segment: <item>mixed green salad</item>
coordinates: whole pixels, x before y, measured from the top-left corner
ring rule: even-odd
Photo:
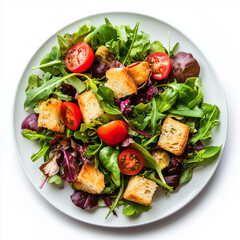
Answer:
[[[139,30],[139,21],[134,28],[125,25],[115,26],[106,18],[105,23],[95,28],[89,20],[74,33],[67,33],[63,36],[57,35],[58,44],[51,49],[42,59],[39,65],[32,69],[38,72],[29,76],[24,105],[25,111],[30,113],[22,123],[22,136],[30,140],[39,142],[40,150],[31,156],[32,161],[43,161],[40,169],[44,176],[39,180],[41,189],[46,183],[59,184],[63,182],[70,185],[73,189],[73,193],[70,197],[74,205],[83,209],[90,209],[97,206],[107,206],[109,210],[107,217],[112,213],[117,216],[118,207],[123,204],[123,215],[129,215],[136,214],[151,209],[151,201],[156,188],[162,189],[167,194],[173,192],[192,179],[193,169],[200,165],[210,163],[211,158],[219,153],[221,146],[204,146],[203,141],[212,138],[211,129],[220,123],[218,119],[220,111],[217,106],[204,102],[204,93],[200,75],[200,65],[191,53],[177,52],[179,42],[172,47],[163,45],[160,38],[151,43],[149,34]],[[143,184],[137,184],[140,179]],[[153,188],[146,188],[145,184]]]

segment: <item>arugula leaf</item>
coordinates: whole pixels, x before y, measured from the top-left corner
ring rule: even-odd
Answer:
[[[41,133],[36,133],[38,132],[27,129],[24,129],[24,130],[22,133],[23,137],[24,137],[30,140],[38,140],[39,143],[41,148],[40,149],[37,153],[33,153],[31,157],[32,161],[34,162],[42,156],[45,156],[46,154],[49,150],[51,146],[49,144],[49,140],[50,142],[53,138],[53,136],[51,136],[52,132],[53,131],[45,130]]]
[[[46,181],[47,183],[51,183],[60,184],[62,182],[62,178],[58,175],[54,175],[49,177],[48,177]],[[42,183],[46,177],[47,176],[43,175],[41,181],[42,179]]]
[[[73,97],[66,94],[64,94],[57,88],[52,94],[54,98],[64,101],[66,101],[67,102],[72,100],[73,98]]]
[[[202,104],[202,107],[205,107],[205,115],[200,121],[200,126],[197,133],[193,135],[193,136],[189,141],[189,143],[193,144],[199,140],[205,140],[211,138],[211,129],[220,123],[220,122],[218,119],[220,113],[219,108],[215,105],[213,106],[209,104]]]
[[[65,64],[60,60],[61,52],[60,54],[60,49],[58,46],[54,46],[49,53],[46,54],[41,61],[39,66],[32,68],[35,69],[40,68],[42,71],[51,73],[53,76],[57,75],[61,73],[59,69],[59,65],[61,64]]]
[[[41,86],[43,83],[42,79],[37,76],[38,75],[33,74],[31,76],[30,74],[28,81],[28,85],[26,89],[25,90],[26,96],[30,90]]]
[[[192,100],[192,101],[188,103],[188,107],[190,108],[194,108],[197,105],[201,103],[202,103],[204,95],[203,92],[203,87],[201,83],[201,78],[195,77],[193,78],[188,78],[185,82],[185,84],[189,86],[193,89],[194,89],[197,94],[196,98]]]
[[[161,94],[160,94],[158,102],[158,108],[161,113],[166,111],[170,109],[175,103],[178,97],[178,93],[173,89],[172,88],[168,88]]]
[[[53,93],[55,89],[56,88],[60,86],[62,82],[63,82],[69,78],[73,77],[74,76],[82,76],[88,78],[86,75],[78,73],[73,73],[66,76],[60,77],[54,77],[49,80],[44,82],[40,87],[31,89],[28,93],[24,103],[24,107],[25,111],[28,111],[36,106],[41,100],[45,100],[49,98],[49,95]]]
[[[191,180],[192,178],[193,171],[196,166],[197,168],[197,164],[185,164],[184,166],[182,175],[180,180],[180,184],[182,184],[187,182]]]
[[[99,152],[102,146],[102,140],[100,144],[88,145],[88,149],[90,150],[86,150],[83,155],[85,157],[89,159],[95,155]]]
[[[222,146],[210,146],[208,147],[207,147],[196,153],[196,154],[193,158],[187,159],[186,158],[183,162],[184,164],[189,163],[198,163],[202,162],[206,159],[210,158],[214,156],[220,151]]]
[[[140,213],[146,211],[150,210],[151,209],[151,205],[147,206],[133,202],[126,200],[124,200],[124,203],[123,214],[127,216],[131,216],[131,215]]]
[[[172,108],[168,110],[169,112],[173,114],[177,114],[183,116],[191,117],[202,118],[204,116],[204,112],[197,106],[196,106],[192,109],[191,109],[185,105],[181,104],[175,104]]]
[[[159,182],[158,183],[163,187],[169,190],[169,192],[171,192],[173,191],[172,187],[168,186],[166,183],[161,171],[161,169],[159,165],[156,161],[146,149],[140,145],[136,143],[131,143],[129,146],[134,149],[141,152],[143,155],[145,159],[145,166],[151,168],[155,169],[157,172],[160,178]]]

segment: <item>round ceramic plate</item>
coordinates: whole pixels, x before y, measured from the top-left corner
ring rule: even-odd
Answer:
[[[213,130],[213,139],[209,141],[209,144],[219,146],[224,145],[227,132],[227,112],[226,103],[223,90],[216,74],[206,58],[200,50],[189,38],[172,26],[160,20],[151,17],[138,14],[126,13],[105,13],[103,14],[93,15],[75,22],[63,28],[46,41],[33,56],[26,68],[21,78],[16,95],[14,109],[14,132],[21,163],[27,176],[39,193],[50,203],[59,210],[75,219],[91,224],[108,227],[128,227],[137,226],[153,222],[164,218],[174,213],[182,208],[194,198],[195,198],[208,182],[215,171],[221,157],[221,155],[205,167],[196,169],[190,182],[180,187],[175,193],[165,196],[160,189],[154,194],[152,205],[152,209],[137,216],[129,217],[123,215],[121,206],[117,211],[119,217],[111,216],[105,221],[105,217],[109,210],[105,207],[95,208],[89,211],[78,208],[71,202],[70,197],[73,191],[70,185],[65,184],[60,186],[53,184],[46,184],[42,190],[38,189],[41,182],[42,173],[40,172],[39,167],[42,163],[42,158],[33,164],[30,158],[32,153],[39,151],[39,145],[22,137],[21,134],[21,124],[23,119],[29,114],[24,111],[23,106],[25,98],[25,89],[27,85],[28,76],[33,73],[40,74],[40,70],[31,71],[31,68],[38,65],[43,56],[54,46],[57,44],[57,34],[62,35],[68,32],[71,33],[77,31],[79,26],[81,26],[86,20],[90,20],[94,26],[98,26],[104,23],[104,18],[107,17],[113,25],[129,25],[133,28],[137,21],[141,21],[138,29],[150,34],[150,41],[158,40],[168,47],[168,30],[171,34],[171,39],[172,47],[176,42],[180,43],[178,51],[184,51],[192,53],[199,63],[201,67],[201,72],[200,74],[204,88],[204,101],[218,106],[221,112],[220,116],[221,124]]]

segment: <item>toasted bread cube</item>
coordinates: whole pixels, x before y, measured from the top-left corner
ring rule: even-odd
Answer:
[[[148,63],[146,62],[140,62],[140,63],[133,66],[135,64],[128,65],[127,68],[128,69],[128,73],[133,79],[137,85],[139,85],[147,81],[149,77],[150,72],[150,68]],[[131,67],[132,66],[134,67]]]
[[[98,101],[94,94],[93,95],[92,91],[88,91],[83,93],[77,97],[78,102],[83,118],[84,123],[89,123],[98,118],[105,113],[104,112],[102,109],[101,109]]]
[[[50,130],[59,132],[63,133],[65,128],[65,125],[62,118],[61,111],[61,101],[54,98],[50,98],[49,100],[43,101],[40,102],[39,111],[38,123],[38,127],[41,127],[46,128]]]
[[[155,182],[144,177],[141,177],[136,175],[136,176],[131,177],[131,178],[125,191],[123,195],[123,198],[127,200],[142,204],[148,206],[146,205],[150,205],[152,200],[153,195],[157,187],[157,185]]]
[[[104,188],[105,186],[104,179],[104,175],[97,169],[96,169],[94,165],[92,165],[84,164],[75,182],[73,183],[75,188],[89,193],[96,194],[100,194]]]
[[[186,125],[175,120],[168,116],[167,116],[163,123],[162,127],[162,131],[158,142],[158,146],[169,152],[173,153],[175,155],[180,155],[184,152],[188,139],[190,128]]]
[[[161,169],[163,169],[167,167],[169,165],[170,161],[170,157],[168,153],[166,151],[162,150],[155,150],[151,152],[151,155],[155,158]]]
[[[126,68],[112,68],[108,70],[107,69],[106,76],[108,80],[106,84],[104,85],[106,86],[113,90],[115,99],[116,98],[122,98],[135,93],[136,95],[137,91],[137,86],[136,84],[130,75],[128,75],[128,72]]]

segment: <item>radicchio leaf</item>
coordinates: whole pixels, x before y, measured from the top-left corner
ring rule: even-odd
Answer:
[[[83,155],[86,150],[89,150],[87,146],[85,145],[83,146],[75,142],[71,139],[71,147],[77,151],[79,157],[79,161],[80,161],[85,164],[94,165],[95,163],[95,156],[94,156],[90,159],[89,159]]]
[[[62,83],[59,88],[60,88],[61,92],[64,94],[71,96],[76,99],[78,98],[76,97],[80,94],[79,93],[75,86],[71,84],[67,83]]]
[[[132,108],[130,106],[130,100],[128,99],[124,101],[123,100],[120,104],[120,109],[122,114],[123,113],[126,117],[132,110]]]
[[[135,141],[130,137],[127,138],[123,141],[121,146],[124,147],[128,147],[131,143],[135,143]]]
[[[57,135],[55,135],[53,140],[48,143],[54,148],[57,149],[66,149],[70,147],[70,141],[71,139],[66,137],[66,136],[59,134]]]
[[[106,71],[109,69],[110,69],[110,65],[107,64],[102,62],[94,62],[92,66],[92,76],[95,78],[103,78],[101,77],[105,76]]]
[[[168,176],[165,176],[164,178],[167,184],[167,185],[172,186],[174,190],[179,186],[180,179],[180,175],[172,175]]]
[[[188,145],[187,148],[188,152],[198,152],[205,148],[205,147],[199,139],[197,142],[192,145]]]
[[[45,175],[49,177],[50,177],[57,174],[59,171],[59,165],[61,162],[62,158],[62,154],[60,150],[53,149],[49,154],[49,156],[50,160],[47,162],[42,164],[39,168],[43,173]]]
[[[65,150],[63,148],[62,150],[64,154],[64,162],[63,160],[62,165],[64,172],[64,173],[63,177],[65,177],[67,183],[71,183],[75,181],[77,178],[78,174],[80,170],[79,168],[79,164],[77,162],[77,153],[74,149],[70,148]]]
[[[83,209],[90,209],[96,206],[97,206],[98,202],[99,195],[95,195],[79,190],[75,190],[71,197],[70,197],[74,205]]]
[[[28,130],[36,131],[37,133],[38,129],[38,115],[39,114],[33,113],[29,115],[23,120],[21,127],[21,129],[30,129]]]

